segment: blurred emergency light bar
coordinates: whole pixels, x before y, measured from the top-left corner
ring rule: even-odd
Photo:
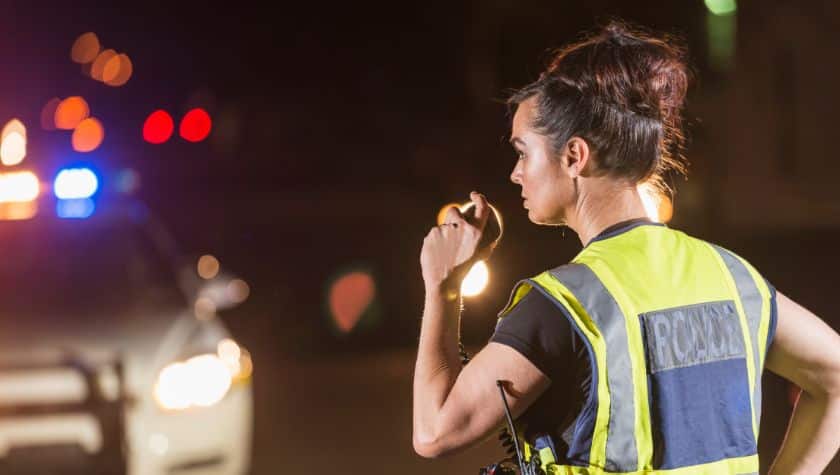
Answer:
[[[57,201],[56,208],[56,213],[59,218],[69,218],[82,219],[90,217],[95,210],[95,204],[93,200],[89,198],[83,199],[61,199]]]
[[[96,174],[91,170],[87,168],[68,168],[60,171],[56,177],[54,184],[54,192],[57,198],[62,199],[81,199],[88,198],[95,194],[99,186]]]
[[[38,197],[40,190],[40,185],[37,177],[34,173],[27,171],[19,171],[21,172],[4,173],[0,173],[0,203],[16,203],[33,201]]]

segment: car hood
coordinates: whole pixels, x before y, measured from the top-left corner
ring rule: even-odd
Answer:
[[[178,358],[186,343],[202,324],[189,311],[172,312],[165,317],[158,316],[152,319],[125,319],[118,325],[109,325],[102,322],[81,326],[63,325],[46,328],[42,325],[27,324],[23,321],[13,325],[0,324],[0,387],[3,375],[28,373],[32,377],[37,374],[57,380],[56,372],[50,373],[50,369],[82,365],[93,370],[100,375],[107,369],[113,367],[111,363],[118,360],[123,364],[125,389],[132,395],[148,395],[160,368]],[[100,379],[102,385],[116,387],[116,377],[109,381]],[[35,389],[38,385],[35,380],[30,380],[28,386]],[[104,386],[105,393],[111,392]]]

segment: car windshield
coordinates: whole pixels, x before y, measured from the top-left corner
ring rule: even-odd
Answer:
[[[38,321],[71,317],[76,324],[80,320],[100,321],[103,316],[109,317],[143,312],[146,318],[156,314],[163,315],[174,309],[185,306],[185,298],[178,287],[173,269],[142,228],[128,221],[65,220],[0,222],[0,316],[13,316],[18,322],[21,317]]]

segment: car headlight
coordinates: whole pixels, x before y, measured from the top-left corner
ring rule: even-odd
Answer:
[[[218,343],[217,352],[198,355],[185,360],[169,364],[160,371],[154,389],[154,395],[157,402],[164,410],[179,410],[194,407],[210,407],[223,399],[233,384],[249,379],[252,369],[250,355],[232,340],[225,339]]]

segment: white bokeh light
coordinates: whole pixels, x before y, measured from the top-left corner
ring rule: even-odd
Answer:
[[[40,190],[40,184],[37,177],[34,173],[27,171],[22,172],[17,172],[0,174],[0,202],[27,202],[33,200],[38,197]]]
[[[0,160],[4,165],[11,166],[16,165],[22,162],[26,155],[26,140],[25,136],[17,132],[12,132],[5,136],[0,143]]]
[[[185,362],[180,362],[169,365],[161,371],[155,390],[155,397],[163,408],[173,410],[184,409],[194,406],[206,407],[214,405],[222,399],[228,391],[232,382],[231,372],[226,364],[217,355],[206,354],[191,358]]]
[[[485,288],[489,281],[489,271],[485,261],[478,261],[473,266],[463,281],[461,287],[462,296],[471,297],[480,294]]]
[[[649,219],[656,222],[660,221],[659,213],[660,197],[655,191],[653,187],[647,184],[643,184],[638,186],[638,191],[647,215]]]

